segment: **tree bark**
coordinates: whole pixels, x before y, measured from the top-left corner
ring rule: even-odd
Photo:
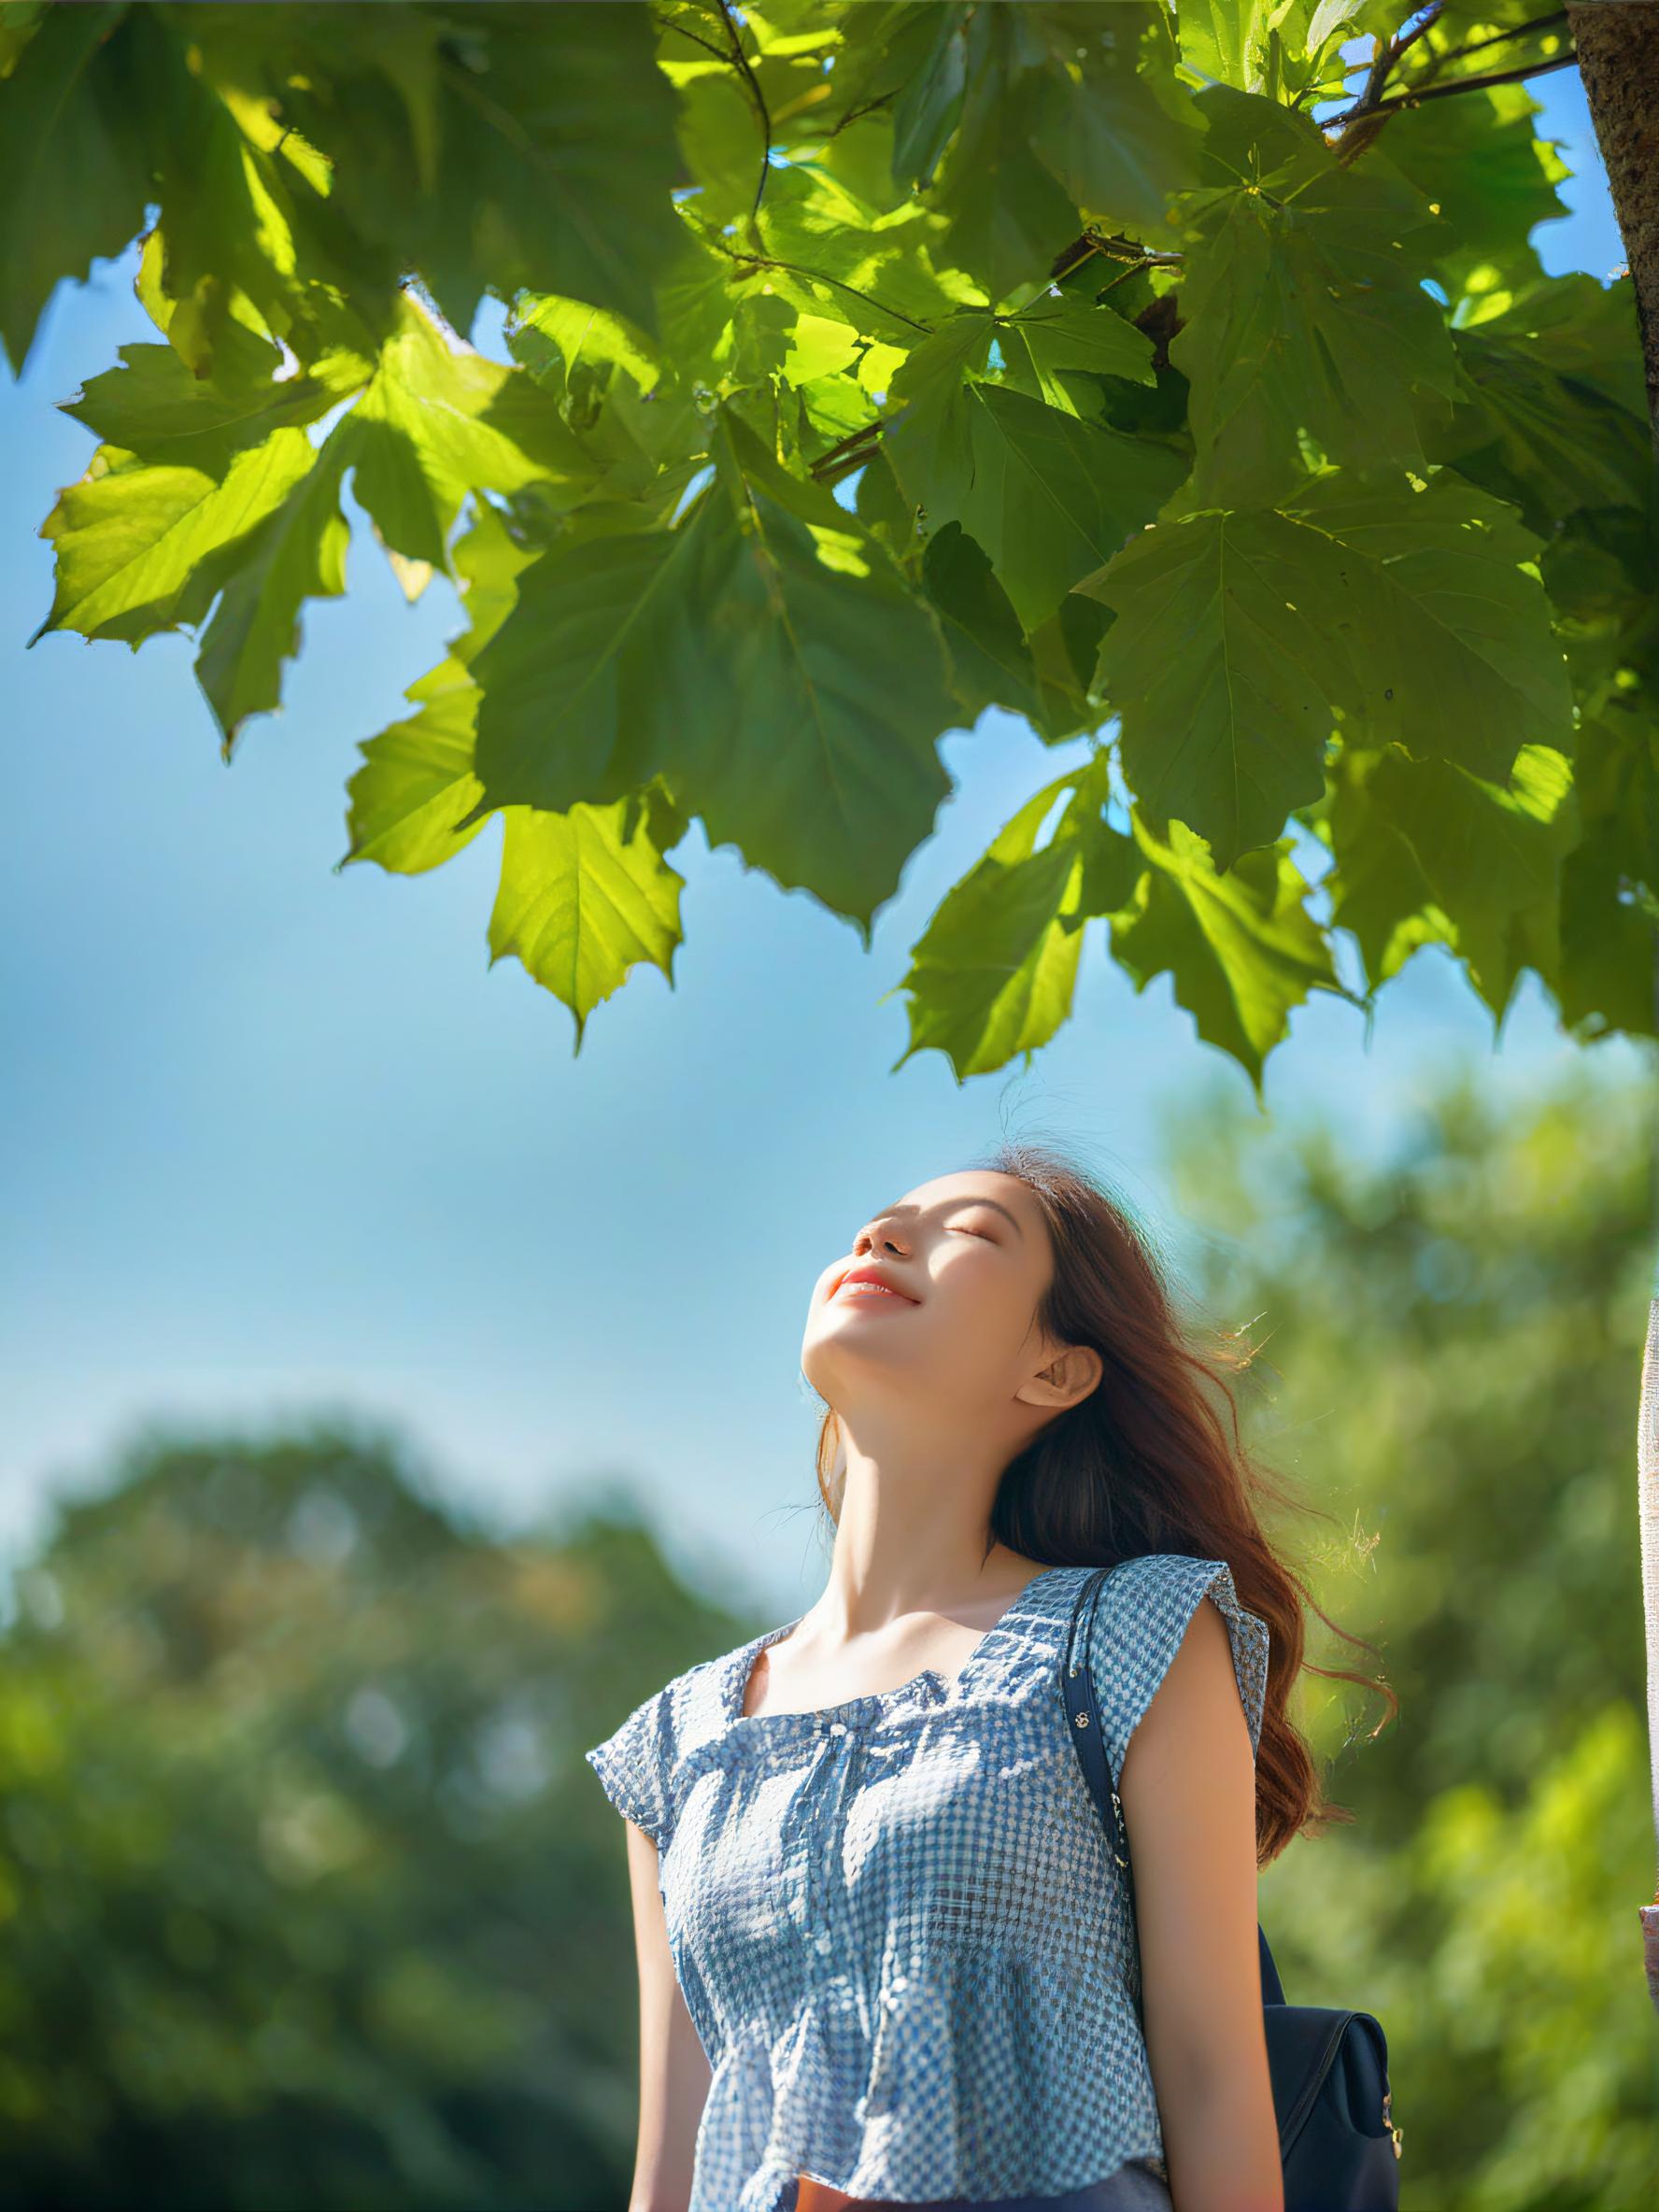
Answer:
[[[1566,10],[1626,255],[1636,303],[1655,458],[1659,463],[1659,0],[1569,0]]]

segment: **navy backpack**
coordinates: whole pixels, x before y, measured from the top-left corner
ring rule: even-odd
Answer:
[[[1377,2019],[1366,2012],[1287,2005],[1265,1934],[1258,1925],[1266,2038],[1283,2171],[1285,2212],[1397,2212],[1402,2130],[1392,2124],[1385,2036]],[[1071,1615],[1061,1683],[1073,1745],[1127,1886],[1131,1884],[1128,1847],[1091,1672],[1071,1658],[1080,1617],[1086,1603],[1090,1626],[1109,1568],[1101,1568],[1085,1583]]]

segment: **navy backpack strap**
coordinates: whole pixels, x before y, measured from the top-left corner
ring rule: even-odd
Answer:
[[[1268,2059],[1280,2140],[1287,2212],[1398,2212],[1402,2130],[1392,2120],[1386,2039],[1374,2015],[1347,2009],[1287,2005],[1266,1936],[1257,1922]],[[1127,1838],[1088,1653],[1100,1596],[1112,1568],[1093,1572],[1080,1590],[1071,1616],[1060,1679],[1069,1733],[1131,1901],[1133,1893]]]
[[[1132,1877],[1127,1838],[1093,1674],[1085,1660],[1092,1642],[1094,1622],[1105,1585],[1114,1568],[1099,1568],[1084,1585],[1073,1607],[1063,1664],[1062,1683],[1071,1739],[1083,1771],[1106,1828],[1110,1847],[1132,1895]],[[1283,1986],[1265,1935],[1258,1921],[1258,1943],[1264,2004],[1283,2004]]]

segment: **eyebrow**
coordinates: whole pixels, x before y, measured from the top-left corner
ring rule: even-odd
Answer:
[[[1023,1238],[1024,1233],[1021,1224],[1008,1208],[994,1198],[978,1196],[965,1196],[947,1202],[950,1206],[965,1206],[973,1205],[986,1207],[1003,1215],[1009,1222],[1016,1233]],[[922,1210],[916,1205],[897,1202],[879,1211],[886,1215],[915,1215]]]

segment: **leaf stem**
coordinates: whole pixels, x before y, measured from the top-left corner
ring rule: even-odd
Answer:
[[[925,335],[932,335],[932,326],[915,319],[887,305],[872,294],[841,279],[770,256],[734,248],[721,243],[718,248],[732,260],[756,268],[773,269],[833,287],[863,300],[885,315]]]

